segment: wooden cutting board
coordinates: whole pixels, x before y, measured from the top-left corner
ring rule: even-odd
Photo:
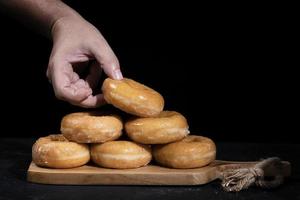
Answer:
[[[27,174],[27,180],[34,183],[51,184],[76,185],[198,185],[205,184],[221,177],[223,170],[252,167],[258,162],[236,162],[216,160],[209,165],[201,168],[191,169],[172,169],[154,165],[150,165],[136,169],[128,169],[124,170],[116,169],[109,169],[97,167],[93,165],[86,165],[81,167],[69,169],[56,169],[42,168],[37,166],[32,162],[29,167]],[[280,173],[285,175],[283,176],[290,176],[290,162],[282,161],[280,167],[271,167],[265,170],[265,176],[272,176]]]

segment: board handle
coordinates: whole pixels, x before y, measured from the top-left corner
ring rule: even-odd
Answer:
[[[290,176],[291,172],[291,164],[287,161],[282,161],[277,157],[272,157],[260,161],[252,162],[245,162],[223,161],[216,161],[215,165],[217,168],[218,178],[222,180],[222,186],[225,191],[232,192],[237,192],[241,190],[246,189],[252,185],[256,185],[263,188],[273,188],[278,186],[282,184],[285,177]],[[266,177],[270,178],[272,179],[266,179]]]

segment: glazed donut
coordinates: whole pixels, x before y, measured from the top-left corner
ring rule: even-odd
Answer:
[[[184,116],[177,112],[173,111],[162,111],[158,116],[150,118],[135,118],[128,121],[125,125],[125,129],[128,136],[134,141],[139,143],[148,144],[164,144],[176,141],[182,139],[189,134],[189,131],[187,121]]]
[[[94,112],[83,112],[79,113],[75,113],[69,114],[64,117],[61,122],[61,131],[66,138],[71,141],[74,141],[78,143],[100,143],[108,141],[114,140],[120,137],[122,133],[123,126],[122,122],[119,117],[112,115],[104,115],[100,113]]]
[[[90,160],[90,156],[89,147],[85,144],[78,144],[73,142],[69,142],[65,137],[60,134],[55,135],[50,135],[46,137],[42,137],[37,140],[34,144],[32,148],[32,159],[35,164],[42,167],[57,168],[72,168],[81,166],[85,164]]]
[[[125,78],[121,80],[115,80],[108,78],[104,82],[102,88],[103,94],[106,101],[116,107],[126,112],[137,116],[144,117],[150,117],[158,115],[163,109],[164,105],[164,99],[159,93],[148,87],[133,80]]]
[[[164,145],[158,145],[153,148],[153,155],[156,162],[163,166],[174,168],[195,168],[202,167],[210,163],[215,160],[216,152],[216,147],[213,141],[207,137],[197,136],[193,136],[191,135],[186,137],[186,138],[182,140],[177,142]]]
[[[145,145],[137,144],[133,142],[127,141],[112,141],[101,144],[93,144],[91,147],[91,157],[94,163],[102,167],[120,169],[138,168],[147,165],[151,160],[152,156],[150,147]]]

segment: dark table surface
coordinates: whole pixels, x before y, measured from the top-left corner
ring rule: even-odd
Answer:
[[[34,141],[34,138],[0,138],[0,199],[36,199],[70,199],[74,200],[79,199],[132,199],[130,200],[139,199],[188,199],[249,199],[253,200],[260,199],[269,200],[290,199],[300,199],[300,171],[299,167],[300,149],[300,145],[296,144],[274,144],[252,143],[217,143],[218,153],[217,158],[224,160],[233,160],[246,161],[257,160],[268,157],[277,156],[292,163],[292,176],[286,180],[284,184],[278,188],[269,190],[253,187],[237,193],[228,193],[223,191],[218,180],[205,185],[199,186],[73,186],[51,185],[46,185],[30,183],[26,181],[26,171],[31,161],[31,147]]]

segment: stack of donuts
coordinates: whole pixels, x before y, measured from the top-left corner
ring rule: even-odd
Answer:
[[[148,165],[152,159],[157,164],[165,167],[186,169],[202,167],[209,164],[215,159],[216,153],[216,147],[213,141],[206,137],[193,135],[189,135],[189,129],[187,121],[184,116],[177,112],[173,111],[164,111],[164,99],[159,93],[150,88],[131,79],[114,80],[107,78],[104,82],[102,88],[103,94],[106,102],[123,111],[132,115],[129,119],[123,122],[119,116],[110,113],[98,112],[90,112],[72,113],[65,116],[61,122],[61,134],[47,136],[38,139],[33,146],[32,151],[33,162],[38,166],[52,168],[75,168],[86,164],[91,160],[95,165],[106,168],[123,169],[137,168]],[[119,139],[122,133],[126,133],[129,139],[123,140]]]

